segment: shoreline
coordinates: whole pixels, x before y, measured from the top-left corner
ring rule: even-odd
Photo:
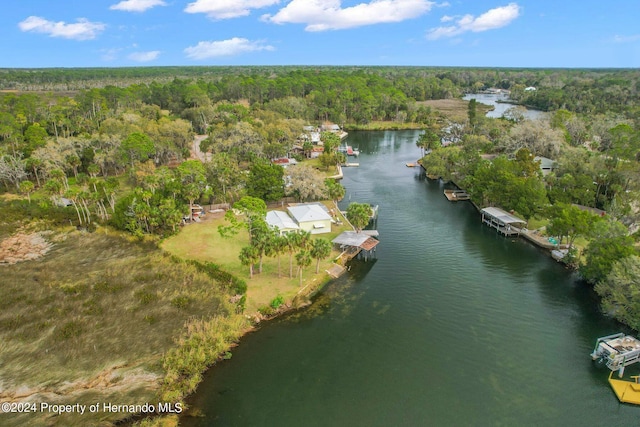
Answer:
[[[570,269],[576,270],[561,260],[556,260],[552,255],[552,251],[555,249],[568,249],[567,245],[554,245],[543,239],[537,237],[538,230],[529,230],[525,228],[520,230],[518,236],[542,250],[550,257]],[[471,203],[478,213],[482,210],[472,199],[466,200]],[[454,182],[449,180],[449,183],[453,185],[458,189],[463,190]],[[441,178],[432,178],[427,175],[427,179],[434,180]],[[425,172],[427,172],[421,162],[420,166]]]
[[[246,320],[246,326],[235,331],[236,338],[218,350],[214,360],[201,370],[198,381],[193,390],[177,399],[183,404],[184,411],[179,414],[134,414],[116,423],[116,425],[130,427],[143,420],[150,419],[156,425],[163,425],[163,421],[178,420],[195,414],[190,414],[188,402],[193,398],[204,381],[204,377],[221,362],[232,357],[231,350],[241,344],[242,339],[251,333],[257,331],[262,323],[281,318],[294,313],[299,310],[303,310],[312,305],[315,297],[328,285],[337,279],[325,272],[319,275],[301,288],[293,297],[269,314],[264,314],[257,310],[251,313],[244,313],[240,315]],[[340,213],[345,224],[355,230],[344,214]],[[337,212],[341,212],[335,200],[333,203]],[[189,262],[189,259],[183,259],[184,262]]]

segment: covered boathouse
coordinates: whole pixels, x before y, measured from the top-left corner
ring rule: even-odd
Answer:
[[[491,227],[496,229],[500,233],[506,236],[515,236],[519,235],[521,229],[526,225],[526,221],[496,207],[488,207],[481,210],[482,222]]]
[[[375,248],[379,242],[379,241],[363,230],[362,232],[348,231],[343,232],[332,241],[332,243],[340,247],[343,251],[340,257],[345,262],[353,258],[363,251],[365,254],[365,259],[370,253],[375,252]]]

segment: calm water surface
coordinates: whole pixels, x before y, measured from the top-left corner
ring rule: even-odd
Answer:
[[[450,203],[444,198],[442,184],[427,180],[420,171],[404,165],[420,156],[415,143],[417,131],[352,133],[347,143],[360,148],[359,167],[345,169],[346,200],[375,203],[381,207],[377,226],[381,240],[375,261],[354,263],[349,274],[327,286],[310,308],[265,325],[243,339],[231,358],[212,369],[190,404],[202,412],[204,417],[184,417],[181,423],[187,426],[576,426],[639,425],[640,408],[620,405],[606,383],[608,371],[593,368],[589,355],[596,337],[619,331],[617,326],[600,315],[591,293],[567,271],[536,248],[522,241],[503,238],[482,224],[477,213],[469,203]]]
[[[466,100],[476,99],[477,102],[488,105],[494,106],[493,110],[487,112],[486,117],[499,118],[510,108],[514,108],[513,104],[496,101],[504,101],[508,100],[508,96],[505,94],[467,94],[461,99]],[[542,111],[530,109],[523,107],[524,117],[530,120],[536,120],[542,118],[546,113]]]

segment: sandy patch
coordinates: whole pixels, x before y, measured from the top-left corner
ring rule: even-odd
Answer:
[[[51,248],[53,244],[45,239],[45,233],[38,232],[36,233],[28,233],[20,232],[4,239],[0,243],[0,265],[5,264],[14,264],[19,262],[37,259],[45,255]]]

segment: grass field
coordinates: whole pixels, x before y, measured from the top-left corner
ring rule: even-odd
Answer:
[[[460,99],[442,99],[438,100],[430,100],[418,102],[420,104],[431,107],[432,109],[437,111],[450,120],[458,122],[464,122],[468,117],[468,103],[470,102]],[[478,117],[485,115],[492,107],[477,102],[477,113]]]
[[[247,313],[253,313],[258,309],[267,305],[275,298],[280,295],[289,302],[307,285],[323,284],[329,279],[325,271],[332,263],[333,259],[340,254],[334,250],[331,256],[320,263],[320,274],[315,274],[316,260],[303,271],[303,286],[300,286],[299,278],[295,276],[297,269],[294,258],[293,273],[295,278],[289,279],[289,253],[281,255],[281,277],[278,277],[278,263],[277,258],[265,258],[263,262],[263,273],[255,274],[253,278],[249,278],[249,268],[241,264],[238,257],[241,248],[249,244],[249,239],[247,231],[242,229],[238,235],[226,238],[221,237],[218,231],[218,225],[227,224],[224,218],[208,218],[204,221],[186,226],[180,233],[165,240],[162,244],[162,248],[172,254],[184,259],[191,259],[216,263],[223,269],[246,281],[248,286],[247,295]],[[339,226],[333,224],[331,233],[315,235],[314,238],[323,238],[331,240],[343,231],[352,229],[343,217],[343,225]]]
[[[50,236],[54,243],[50,252],[40,259],[0,267],[0,402],[23,402],[27,400],[63,404],[89,404],[100,402],[119,404],[138,404],[157,401],[161,388],[172,387],[164,376],[173,363],[183,363],[184,356],[176,351],[187,342],[190,328],[203,330],[201,323],[216,319],[230,319],[217,322],[225,327],[232,319],[235,331],[227,334],[232,341],[247,326],[244,317],[235,314],[235,308],[228,301],[229,297],[205,274],[188,264],[175,262],[152,243],[141,243],[100,228],[96,233],[59,231]],[[46,425],[75,426],[103,425],[128,414],[99,412],[56,416],[52,414],[0,414],[0,426]],[[229,344],[213,336],[209,341],[217,339],[217,351]],[[181,392],[162,390],[165,394],[180,398]],[[206,367],[201,364],[193,367],[198,374]],[[171,354],[177,360],[167,363],[166,354]]]

